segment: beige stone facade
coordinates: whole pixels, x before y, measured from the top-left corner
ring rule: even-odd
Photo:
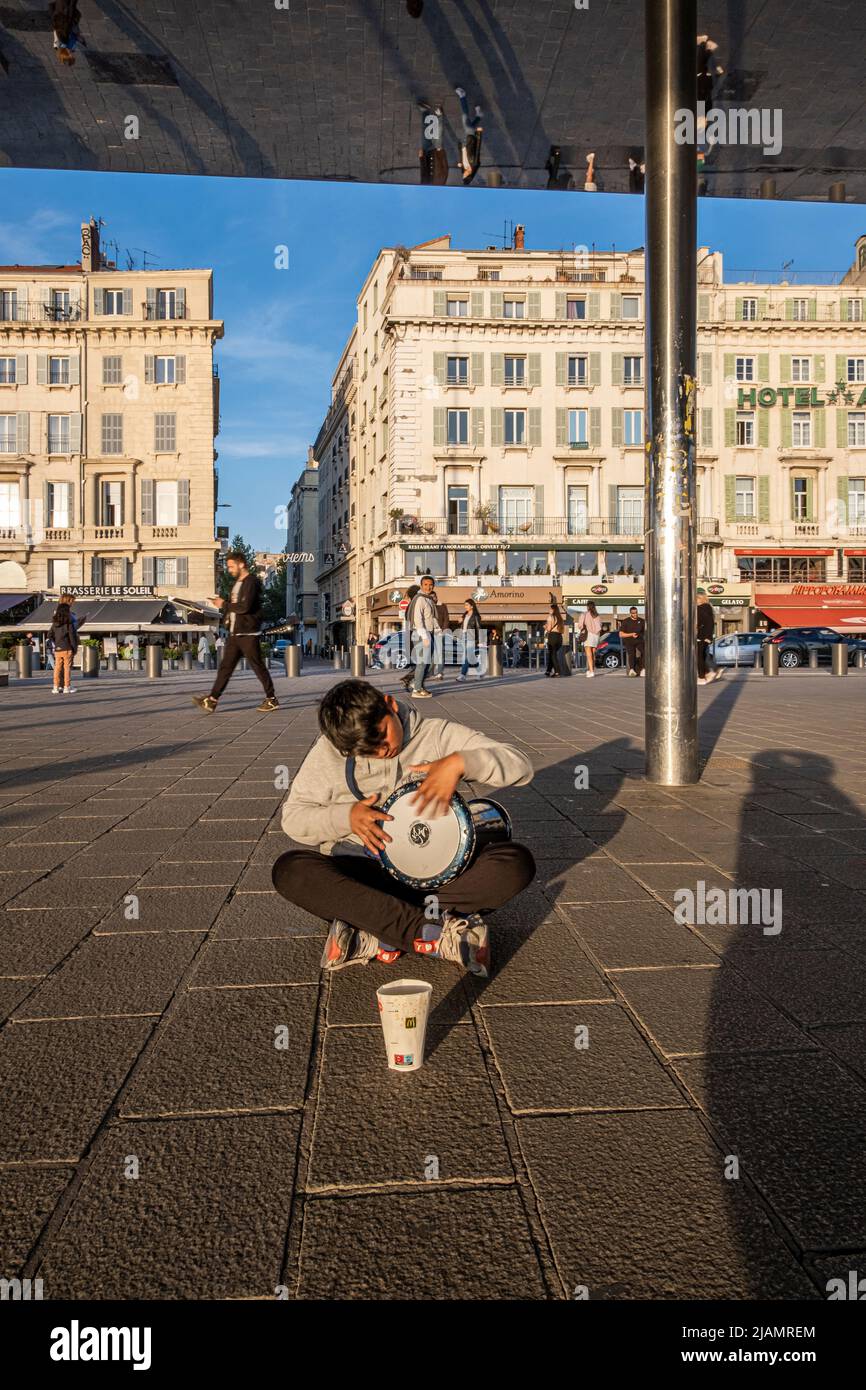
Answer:
[[[203,599],[214,591],[216,477],[214,443],[219,421],[219,396],[213,349],[224,328],[213,316],[212,272],[208,269],[124,271],[108,268],[100,258],[96,226],[82,226],[82,264],[57,267],[0,267],[0,588],[55,592],[65,586],[144,586],[182,598]]]
[[[528,625],[551,590],[571,605],[593,596],[611,620],[643,596],[645,349],[645,283],[643,250],[587,255],[525,249],[521,228],[510,250],[454,251],[447,236],[414,248],[383,249],[361,289],[353,341],[353,411],[338,422],[351,457],[337,472],[348,491],[333,507],[350,529],[344,567],[357,637],[399,625],[399,611],[390,595],[428,570],[448,593],[514,591],[513,621]],[[698,278],[697,542],[699,578],[710,585],[727,627],[746,624],[760,597],[800,584],[866,583],[866,244],[858,241],[853,268],[831,285],[726,283],[721,253],[700,249]],[[319,440],[333,449],[333,422]]]

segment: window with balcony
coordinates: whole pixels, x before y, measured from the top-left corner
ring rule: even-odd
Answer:
[[[791,317],[793,321],[804,322],[808,320],[808,300],[804,298],[796,298],[791,301],[792,310]]]
[[[123,453],[123,418],[121,413],[107,413],[102,415],[101,422],[101,451],[103,455],[118,455]]]
[[[122,357],[118,355],[104,355],[102,361],[102,385],[120,385],[122,382]]]
[[[847,382],[863,383],[866,379],[866,358],[860,357],[847,359]]]
[[[70,419],[69,415],[49,414],[47,421],[47,450],[49,454],[68,454],[70,450]]]
[[[866,524],[866,478],[849,477],[848,484],[848,518],[849,524],[856,525]]]
[[[524,386],[526,382],[526,359],[522,356],[504,355],[504,385],[509,386]]]
[[[531,525],[533,513],[534,488],[501,486],[499,490],[499,525],[507,532],[519,531],[520,527]]]
[[[47,514],[45,523],[48,527],[62,529],[70,527],[71,523],[71,495],[73,484],[65,482],[48,482],[47,487]]]
[[[568,442],[570,447],[588,447],[588,409],[573,409],[568,411]]]
[[[6,289],[0,290],[0,321],[18,321],[18,295],[16,290]]]
[[[176,480],[157,480],[154,487],[155,509],[155,525],[160,526],[177,526],[179,521],[179,510],[178,503],[179,485]]]
[[[48,306],[48,317],[55,321],[67,321],[70,317],[70,290],[52,289],[49,296]]]
[[[469,302],[468,298],[451,298],[449,297],[446,302],[446,315],[452,317],[463,317],[468,316],[469,310]]]
[[[516,445],[520,446],[526,444],[526,410],[517,410],[505,409],[504,413],[504,444],[509,445]]]
[[[741,411],[736,413],[735,428],[735,442],[738,447],[755,447],[755,419],[754,412],[746,411]]]
[[[792,447],[812,447],[812,430],[811,413],[807,411],[794,411],[792,418]]]
[[[497,551],[493,550],[459,550],[456,557],[457,567],[457,574],[461,576],[471,576],[498,575]]]
[[[446,379],[449,386],[464,386],[468,384],[468,356],[447,356],[447,375]]]
[[[737,476],[735,480],[735,520],[740,521],[750,521],[756,519],[755,477]]]
[[[468,445],[469,440],[469,410],[463,410],[449,409],[447,413],[446,421],[447,425],[447,445],[452,446]]]
[[[586,356],[570,355],[568,359],[567,370],[567,385],[572,386],[586,386],[588,379],[588,360]]]
[[[122,481],[110,481],[101,481],[99,492],[100,505],[98,525],[106,527],[121,527],[124,522],[124,487]]]
[[[555,555],[555,564],[556,572],[562,575],[580,575],[593,576],[599,574],[598,563],[598,552],[594,550],[580,550],[576,551],[557,551]]]
[[[848,447],[866,447],[866,413],[852,411],[848,413],[847,430],[847,439]]]
[[[850,322],[858,322],[862,321],[862,300],[858,298],[856,299],[848,299],[847,304],[847,320]]]
[[[811,479],[795,477],[792,481],[792,520],[799,522],[810,521]]]
[[[17,480],[4,482],[0,481],[0,528],[14,528],[21,526],[21,501],[19,484]],[[4,418],[0,417],[0,422]]]
[[[636,356],[626,355],[623,359],[623,384],[627,386],[638,386],[642,385],[642,356]]]
[[[17,442],[17,415],[0,415],[0,453],[18,453]]]
[[[643,433],[643,410],[623,410],[623,442],[625,446],[642,446],[644,442]]]
[[[154,417],[154,451],[159,452],[176,452],[176,413],[156,413]]]
[[[617,503],[616,530],[619,535],[636,535],[643,532],[643,514],[644,492],[643,487],[617,487]]]
[[[156,295],[156,318],[160,320],[172,320],[178,317],[178,297],[176,289],[158,289]]]
[[[791,362],[792,374],[792,381],[796,383],[808,383],[811,379],[811,359],[808,357],[793,357]]]
[[[587,302],[585,297],[575,297],[569,296],[566,301],[566,318],[569,320],[585,320],[587,316]]]
[[[585,535],[588,531],[588,487],[584,485],[567,485],[567,525],[568,533],[574,535]]]
[[[743,382],[753,382],[755,379],[755,361],[753,357],[737,357],[735,361],[735,366],[736,380]]]
[[[16,384],[17,378],[17,361],[16,357],[0,357],[0,385],[7,385]]]
[[[744,298],[741,302],[741,321],[757,321],[757,298]]]
[[[469,529],[469,486],[459,485],[448,486],[447,497],[447,521],[449,534],[467,534]]]

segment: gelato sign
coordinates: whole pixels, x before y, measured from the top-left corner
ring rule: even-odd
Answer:
[[[738,391],[737,409],[753,407],[771,408],[779,403],[784,408],[821,408],[834,405],[855,406],[859,407],[866,406],[866,386],[862,386],[858,396],[849,383],[840,381],[831,389],[826,391],[816,386],[757,387],[745,388],[741,386]]]

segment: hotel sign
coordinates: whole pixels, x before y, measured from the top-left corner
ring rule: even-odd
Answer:
[[[833,405],[866,406],[866,386],[863,386],[856,398],[850,383],[839,381],[829,392],[812,385],[743,388],[738,388],[737,409],[752,407],[771,408],[780,403],[783,408],[822,408]]]

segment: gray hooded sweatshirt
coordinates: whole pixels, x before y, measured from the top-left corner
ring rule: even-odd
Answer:
[[[443,718],[422,718],[416,709],[397,702],[404,731],[404,744],[395,759],[357,757],[354,772],[358,788],[365,797],[375,792],[379,806],[404,779],[410,767],[439,759],[457,751],[462,754],[465,764],[465,780],[493,788],[529,784],[534,770],[527,756],[515,748],[496,741],[468,727]],[[346,782],[346,759],[324,736],[320,736],[297,772],[282,810],[281,823],[286,835],[303,844],[318,846],[323,853],[330,853],[337,842],[346,841],[340,852],[349,852],[348,845],[364,846],[350,828],[350,814],[356,799]]]

